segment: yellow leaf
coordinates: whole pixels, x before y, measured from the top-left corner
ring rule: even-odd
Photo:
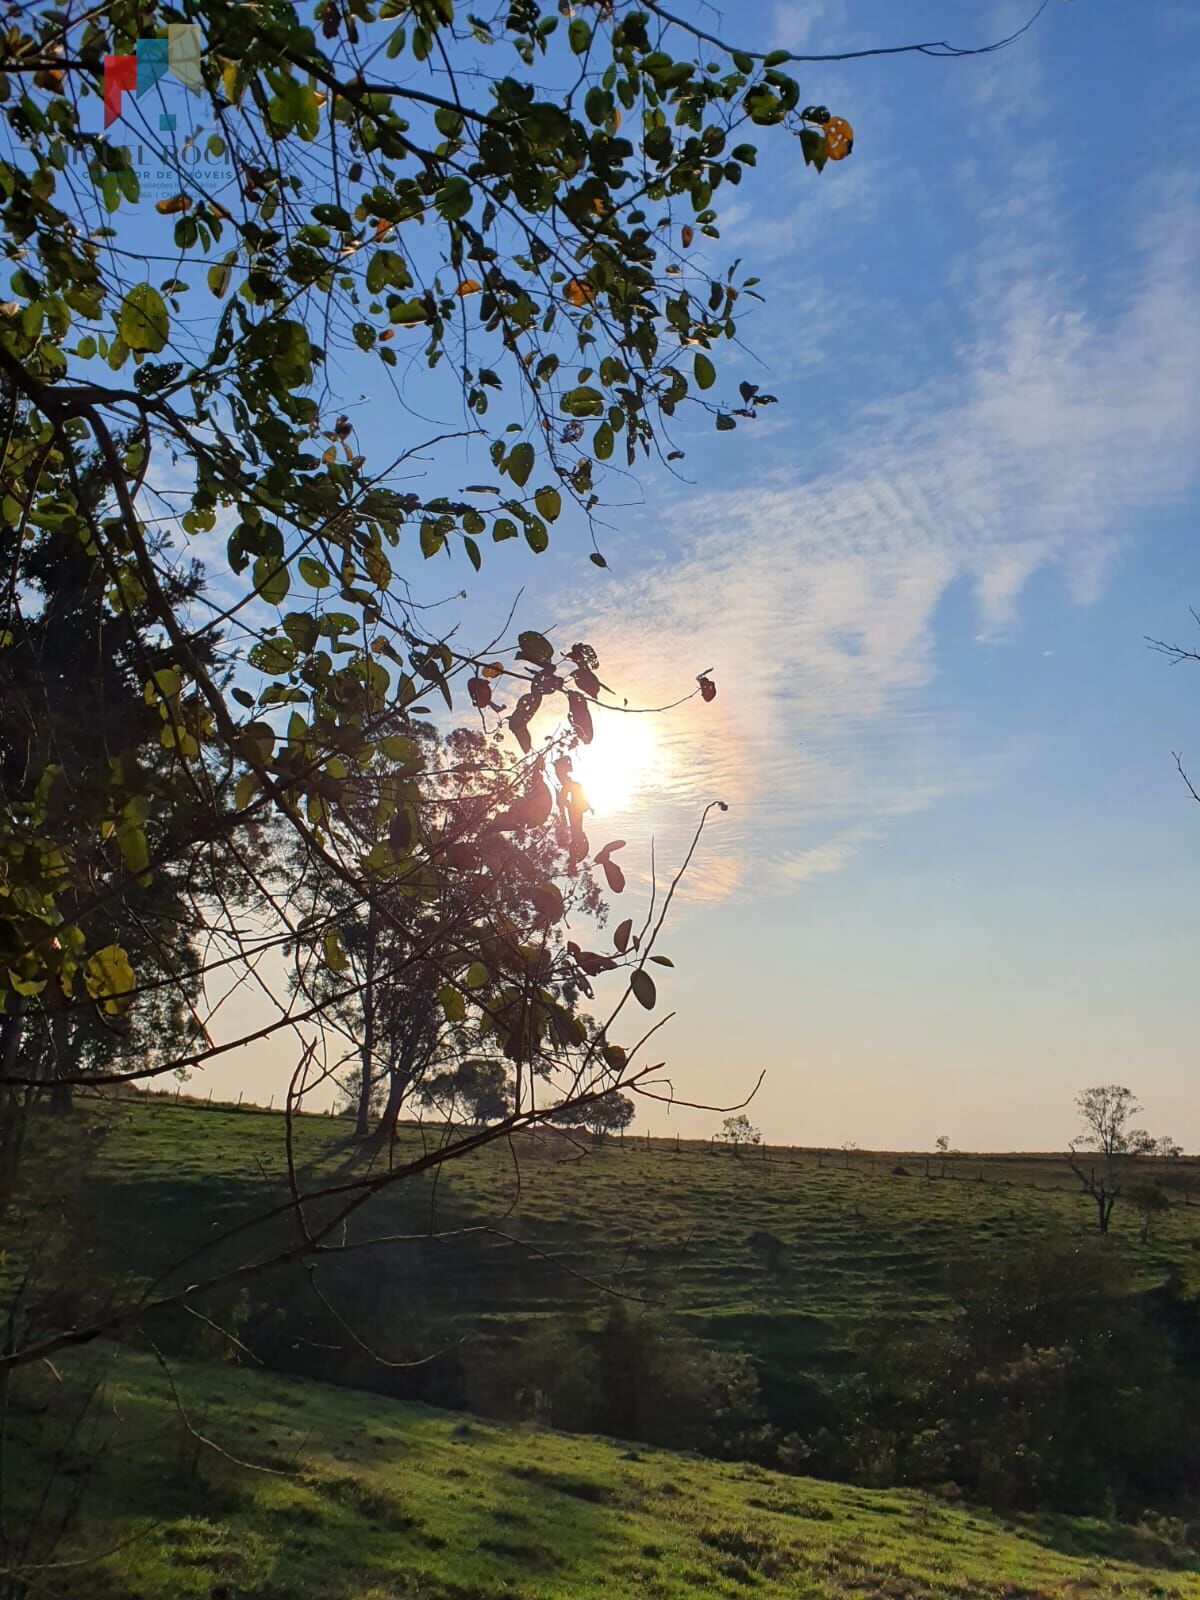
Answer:
[[[460,282],[456,291],[459,297],[462,297],[481,292],[481,286],[479,282],[471,278],[467,278]]]
[[[89,995],[100,1003],[107,1014],[116,1015],[127,1009],[133,998],[136,978],[124,949],[115,943],[95,951],[84,966],[84,981]]]
[[[595,298],[595,289],[585,280],[579,280],[572,278],[566,286],[564,293],[568,302],[577,307],[582,307]]]
[[[852,152],[854,135],[852,127],[845,119],[832,116],[823,128],[827,158],[834,161],[842,160]]]

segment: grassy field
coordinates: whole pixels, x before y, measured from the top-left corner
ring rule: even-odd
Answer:
[[[82,1497],[83,1520],[53,1554],[54,1568],[27,1574],[34,1592],[74,1600],[548,1600],[681,1600],[685,1597],[767,1595],[808,1600],[1104,1600],[1110,1596],[1200,1597],[1196,1560],[1156,1528],[1131,1529],[1064,1517],[1004,1518],[913,1492],[857,1489],[586,1437],[494,1426],[380,1398],[224,1365],[162,1364],[127,1349],[107,1349],[22,1376],[9,1405],[4,1527],[34,1527],[47,1460],[57,1460],[56,1486],[40,1518],[48,1527],[63,1486]],[[90,1407],[78,1410],[85,1369],[99,1383]]]
[[[706,1337],[795,1365],[835,1359],[847,1332],[882,1313],[930,1314],[938,1311],[945,1262],[1027,1237],[1086,1237],[1094,1227],[1094,1211],[1061,1157],[960,1156],[947,1162],[918,1155],[772,1150],[739,1158],[702,1144],[630,1139],[580,1153],[558,1136],[495,1146],[444,1168],[437,1179],[406,1183],[371,1203],[356,1221],[357,1235],[408,1233],[439,1236],[389,1248],[374,1258],[437,1318],[468,1326],[596,1305],[609,1287],[667,1304]],[[283,1194],[283,1119],[277,1114],[193,1107],[147,1098],[98,1110],[108,1131],[79,1182],[76,1205],[99,1270],[161,1269]],[[1146,1172],[1165,1181],[1173,1204],[1143,1245],[1135,1210],[1122,1204],[1115,1213],[1113,1243],[1149,1284],[1173,1265],[1192,1275],[1200,1264],[1200,1205],[1187,1204],[1200,1180],[1195,1162],[1153,1163]],[[340,1169],[345,1125],[320,1116],[296,1121],[297,1160],[327,1174]],[[783,1271],[769,1272],[749,1241],[761,1229],[783,1241]],[[416,1153],[423,1135],[406,1127],[398,1155]],[[457,1234],[482,1223],[495,1231]]]

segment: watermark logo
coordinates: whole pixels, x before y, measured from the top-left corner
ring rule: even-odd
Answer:
[[[105,55],[103,62],[104,126],[108,127],[121,116],[123,92],[132,91],[139,99],[169,73],[196,95],[202,90],[200,26],[195,24],[173,24],[168,26],[166,38],[139,39],[136,45],[136,55]],[[159,131],[174,131],[177,119],[173,113],[164,112],[159,115]]]

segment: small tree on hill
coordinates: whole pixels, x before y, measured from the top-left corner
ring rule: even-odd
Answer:
[[[1069,1160],[1072,1170],[1096,1205],[1099,1231],[1107,1235],[1113,1208],[1121,1192],[1131,1164],[1137,1157],[1156,1149],[1157,1143],[1141,1129],[1130,1126],[1132,1119],[1142,1108],[1129,1088],[1114,1083],[1086,1088],[1076,1096],[1076,1105],[1082,1124],[1080,1135],[1070,1148]],[[1079,1150],[1081,1144],[1089,1154],[1086,1163]]]
[[[716,1136],[730,1146],[735,1156],[739,1156],[742,1146],[752,1147],[760,1145],[762,1140],[761,1131],[750,1123],[745,1114],[727,1116],[722,1123],[722,1132]]]
[[[608,1134],[621,1132],[631,1124],[635,1115],[635,1104],[630,1097],[614,1090],[591,1103],[583,1109],[583,1123],[597,1143],[601,1143]]]

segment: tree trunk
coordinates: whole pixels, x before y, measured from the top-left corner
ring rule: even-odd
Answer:
[[[23,1029],[23,1002],[17,1000],[13,1011],[0,1018],[0,1130],[0,1209],[8,1202],[15,1184],[28,1115],[30,1097],[27,1091],[6,1081],[16,1065]]]
[[[55,1012],[50,1022],[51,1048],[51,1068],[52,1074],[49,1092],[49,1109],[56,1114],[67,1114],[73,1109],[73,1085],[59,1080],[67,1072],[71,1050],[71,1032],[66,1015],[61,1012]]]
[[[365,1140],[370,1132],[371,1104],[374,1082],[375,1012],[374,994],[375,962],[377,942],[376,908],[373,899],[368,908],[366,967],[366,980],[363,992],[363,1036],[360,1046],[360,1084],[354,1136],[356,1140]]]

